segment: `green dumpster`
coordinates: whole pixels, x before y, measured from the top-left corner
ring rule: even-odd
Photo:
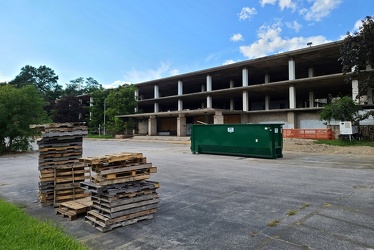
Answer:
[[[270,158],[274,159],[283,157],[282,150],[283,146],[282,127],[283,124],[216,124],[212,125],[191,125],[191,149],[192,153],[201,153],[216,154],[233,155],[255,157],[266,158]]]

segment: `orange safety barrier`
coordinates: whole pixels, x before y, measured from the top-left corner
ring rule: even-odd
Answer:
[[[331,140],[335,139],[332,129],[283,129],[283,138],[290,138],[309,139],[316,139],[327,140]]]

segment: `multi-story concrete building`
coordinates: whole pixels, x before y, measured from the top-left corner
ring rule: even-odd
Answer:
[[[136,119],[137,125],[136,133],[152,135],[171,135],[184,136],[189,135],[189,124],[204,123],[212,124],[235,123],[283,123],[285,128],[326,128],[325,124],[320,120],[319,113],[323,105],[333,98],[341,96],[351,96],[355,99],[358,94],[358,82],[354,80],[350,82],[346,81],[347,76],[342,74],[342,66],[338,60],[340,56],[340,41],[316,46],[312,46],[297,50],[212,68],[136,84],[137,88],[138,107],[136,114],[123,116],[125,119],[130,117]],[[362,99],[364,108],[374,108],[372,90]],[[371,66],[366,69],[371,71]]]

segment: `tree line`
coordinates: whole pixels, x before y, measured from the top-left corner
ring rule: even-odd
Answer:
[[[69,122],[86,122],[90,133],[99,133],[99,127],[104,127],[104,114],[106,119],[106,131],[110,134],[121,133],[128,128],[133,126],[131,120],[126,122],[116,117],[118,115],[129,114],[133,114],[136,106],[135,95],[136,86],[132,85],[124,85],[114,89],[104,89],[100,83],[91,77],[84,78],[80,77],[70,81],[64,87],[58,83],[59,76],[50,68],[44,65],[37,67],[27,65],[22,67],[19,74],[12,81],[0,83],[0,154],[19,151],[25,151],[29,149],[32,138],[36,132],[28,127],[31,124],[37,124],[54,122],[58,123]],[[89,102],[91,96],[93,103]]]

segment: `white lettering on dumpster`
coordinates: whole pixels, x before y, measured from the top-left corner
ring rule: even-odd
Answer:
[[[234,127],[228,127],[227,130],[229,133],[233,133],[234,131]]]

